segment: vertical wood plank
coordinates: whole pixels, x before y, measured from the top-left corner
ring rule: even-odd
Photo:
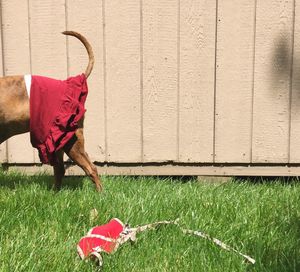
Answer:
[[[214,84],[215,62],[215,49],[216,1],[204,0],[190,0],[186,1],[180,1],[180,41],[179,93],[179,162],[212,162],[213,158],[214,102]]]
[[[65,28],[65,0],[47,0],[43,1],[33,0],[29,0],[30,24],[31,52],[32,73],[60,79],[65,79],[67,75],[66,46],[66,39],[61,33]]]
[[[2,3],[0,2],[0,39],[0,75],[1,77],[5,75],[3,69],[4,65],[3,58],[4,60],[3,49],[3,45],[2,47],[3,41],[3,37],[2,26],[3,28],[2,19]],[[0,146],[0,163],[7,162],[7,151],[6,146],[7,146],[6,142],[3,142]]]
[[[143,76],[144,80],[143,101],[143,125],[144,161],[154,161],[156,162],[170,160],[177,160],[177,129],[177,101],[178,91],[177,72],[178,50],[177,46],[178,16],[178,4],[177,0],[154,0],[152,1],[144,1],[143,6]]]
[[[29,39],[28,16],[28,8],[27,1],[9,0],[2,0],[2,28],[4,40],[3,41],[3,47],[5,68],[4,75],[13,75],[30,73],[30,50]],[[12,138],[7,141],[8,147],[8,163],[30,163],[34,162],[34,152],[31,146],[30,141],[29,134],[25,134],[23,135],[19,135]]]
[[[250,162],[251,158],[251,141],[252,119],[252,101],[253,79],[253,65],[255,20],[255,1],[243,0],[225,0],[219,1],[218,12],[218,25],[216,81],[216,106],[215,129],[215,162]]]
[[[300,118],[300,39],[300,5],[296,3],[294,9],[295,7],[294,17],[294,27],[293,40],[294,44],[293,53],[293,59],[292,80],[291,115],[291,123],[290,146],[290,163],[299,163],[300,161]]]
[[[141,134],[140,89],[140,0],[128,0],[126,1],[118,0],[105,1],[105,17],[106,57],[106,75],[107,129],[107,160],[117,162],[133,162],[140,161],[141,157]]]
[[[289,152],[289,125],[290,107],[289,103],[291,58],[292,48],[293,4],[293,0],[279,1],[281,0],[257,0],[257,7],[256,38],[255,71],[253,117],[253,151],[252,156],[253,162],[261,163],[264,162],[284,163],[288,162]]]
[[[86,103],[86,109],[84,129],[85,141],[85,146],[88,154],[92,161],[105,161],[105,140],[104,125],[105,121],[104,106],[104,82],[103,59],[103,34],[102,1],[94,0],[79,0],[77,1],[67,1],[67,26],[68,30],[73,30],[78,32],[85,36],[90,43],[93,49],[95,57],[95,64],[92,72],[88,80],[89,92]],[[68,58],[69,72],[70,76],[84,72],[88,61],[87,52],[81,43],[73,37],[68,37]]]
[[[65,29],[65,0],[45,0],[47,1],[30,0],[29,3],[30,28],[31,48],[31,66],[32,74],[36,74],[61,79],[65,79],[67,74],[66,49],[66,39],[60,32]],[[35,162],[39,162],[37,150],[35,150]]]

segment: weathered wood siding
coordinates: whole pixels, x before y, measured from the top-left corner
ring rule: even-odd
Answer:
[[[82,72],[88,60],[84,47],[74,38],[64,36],[59,33],[66,29],[78,31],[87,37],[93,46],[96,58],[95,68],[89,80],[89,92],[85,125],[86,147],[92,160],[98,162],[127,163],[147,164],[165,162],[194,165],[219,165],[296,164],[300,162],[300,1],[294,0],[166,0],[42,0],[1,0],[0,71],[1,75],[26,74],[40,74],[61,79]],[[0,146],[0,161],[14,164],[38,162],[37,152],[30,147],[29,135],[21,135],[8,140]]]

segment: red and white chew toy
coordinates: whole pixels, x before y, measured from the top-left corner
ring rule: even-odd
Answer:
[[[100,266],[102,266],[103,262],[101,254],[103,252],[110,254],[115,252],[118,248],[122,244],[129,240],[134,241],[136,240],[136,234],[150,228],[154,228],[159,225],[164,224],[171,224],[176,221],[162,221],[134,228],[129,228],[129,226],[121,222],[121,220],[114,218],[104,225],[94,227],[88,232],[86,236],[82,237],[77,246],[77,250],[79,255],[82,259],[86,259],[90,257],[94,257],[98,261]]]
[[[108,223],[101,226],[97,226],[91,229],[79,242],[77,246],[77,250],[81,258],[84,259],[88,258],[89,256],[93,256],[99,259],[100,266],[102,262],[101,252],[111,253],[115,251],[118,245],[117,240],[121,235],[125,228],[124,224],[118,219],[113,219]]]
[[[118,219],[114,218],[104,225],[94,227],[88,232],[86,236],[82,237],[77,246],[77,250],[79,255],[82,259],[86,259],[90,257],[95,258],[102,267],[103,261],[101,254],[103,252],[110,254],[115,252],[118,248],[122,244],[129,240],[134,241],[136,240],[136,234],[150,228],[152,229],[160,225],[164,225],[171,224],[178,226],[184,234],[190,234],[209,240],[222,248],[226,250],[231,251],[245,258],[249,262],[253,264],[256,263],[254,259],[246,255],[227,245],[221,241],[206,234],[202,232],[185,229],[178,225],[178,220],[172,221],[161,221],[134,228],[130,228],[128,225],[124,224]]]

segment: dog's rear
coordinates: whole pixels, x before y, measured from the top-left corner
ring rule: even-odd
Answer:
[[[25,83],[24,76],[7,76],[0,79],[0,143],[17,134],[29,132],[30,114],[29,105],[30,105]],[[87,175],[91,178],[95,185],[97,190],[100,191],[102,187],[96,168],[89,158],[84,148],[83,125],[83,119],[82,119],[72,139],[60,150],[56,154],[58,159],[58,163],[54,165],[55,184],[55,188],[59,189],[61,185],[62,179],[65,173],[63,158],[63,151],[78,165],[84,170]],[[86,49],[89,57],[89,61],[86,69],[84,73],[86,78],[88,78],[93,68],[94,62],[94,54],[91,46],[84,36],[74,31],[64,31],[63,34],[76,37],[82,42]]]

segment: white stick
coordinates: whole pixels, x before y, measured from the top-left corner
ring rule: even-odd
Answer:
[[[255,264],[255,260],[251,257],[240,252],[224,243],[218,239],[214,238],[207,234],[203,232],[199,231],[195,231],[187,229],[182,228],[178,223],[179,219],[177,219],[173,221],[161,221],[134,228],[131,228],[130,231],[132,231],[131,237],[135,237],[137,233],[144,231],[147,229],[152,228],[152,229],[160,225],[167,224],[173,224],[179,227],[182,232],[186,234],[192,234],[205,239],[211,241],[225,250],[233,252],[243,257],[249,262],[253,264]]]
[[[199,231],[195,231],[181,228],[181,229],[184,233],[191,234],[198,236],[211,241],[222,248],[228,251],[231,251],[243,257],[248,261],[253,264],[255,264],[255,259],[254,259],[249,256],[242,253],[231,247],[219,240],[215,238],[209,236],[209,235]]]

